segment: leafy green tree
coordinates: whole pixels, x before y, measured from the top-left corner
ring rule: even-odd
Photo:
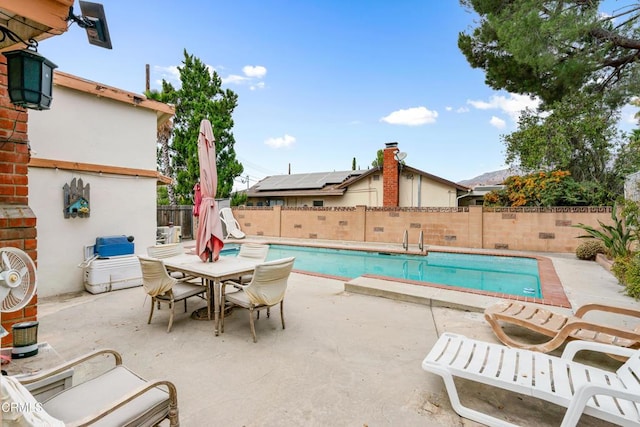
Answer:
[[[248,194],[244,191],[233,192],[232,194],[230,202],[231,206],[238,206],[245,205],[248,199]]]
[[[382,149],[378,149],[376,155],[376,159],[370,165],[374,168],[378,167],[382,167],[384,162],[384,150]]]
[[[159,172],[168,177],[173,177],[173,168],[171,162],[171,137],[173,129],[173,119],[166,121],[157,128],[157,167]],[[157,101],[170,104],[174,104],[176,100],[176,92],[173,86],[169,83],[163,80],[161,91],[155,90],[145,91],[147,98]],[[169,204],[175,206],[177,203],[173,185],[158,186],[158,204]]]
[[[174,120],[173,143],[174,156],[172,160],[176,181],[175,191],[179,204],[192,204],[193,188],[199,177],[199,165],[197,147],[198,134],[201,120],[207,118],[212,123],[216,144],[218,183],[217,197],[228,197],[233,187],[234,179],[242,174],[243,167],[236,158],[234,147],[235,141],[232,131],[233,123],[232,114],[237,105],[237,94],[228,89],[223,90],[221,79],[216,71],[212,71],[199,59],[184,50],[183,65],[179,67],[181,86],[176,92],[176,112]]]
[[[628,145],[623,135],[617,128],[619,114],[593,97],[575,93],[551,104],[552,112],[545,116],[530,110],[524,111],[520,117],[518,130],[502,137],[506,147],[506,161],[510,164],[517,164],[519,168],[525,171],[551,170],[556,169],[568,170],[576,181],[592,187],[600,187],[604,203],[611,204],[623,191],[624,176],[628,167],[623,167],[623,163],[613,161],[620,158],[620,153],[631,154],[633,150]],[[632,158],[638,159],[638,155],[627,157],[626,163],[638,164]]]
[[[352,160],[352,170],[356,170],[356,159],[355,156]]]
[[[472,67],[483,69],[486,74],[486,84],[495,89],[503,89],[510,92],[538,96],[545,104],[561,100],[565,95],[582,91],[588,93],[601,93],[607,104],[615,108],[627,102],[631,96],[638,94],[640,85],[639,66],[640,34],[638,30],[640,11],[635,1],[620,1],[607,5],[615,9],[608,11],[600,10],[602,0],[553,0],[549,1],[527,0],[459,0],[463,6],[479,15],[478,25],[469,33],[459,33],[458,45]]]
[[[557,170],[550,172],[538,172],[522,176],[511,176],[505,180],[505,189],[488,193],[484,198],[484,206],[499,207],[540,206],[544,207],[555,206],[580,206],[597,204],[591,198],[590,190],[573,179],[568,171]]]
[[[553,1],[521,0],[461,0],[461,4],[479,15],[478,25],[470,32],[459,34],[458,45],[472,67],[484,70],[487,84],[493,88],[538,97],[542,102],[538,111],[526,111],[521,115],[518,131],[504,137],[508,163],[528,171],[564,169],[570,171],[575,180],[610,204],[622,193],[624,175],[637,164],[637,148],[623,137],[616,129],[620,108],[640,92],[640,9],[635,2],[616,2],[612,14],[600,9],[604,2],[596,0]]]

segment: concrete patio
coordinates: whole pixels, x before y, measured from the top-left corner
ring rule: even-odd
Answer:
[[[292,273],[285,304],[286,330],[281,329],[277,309],[271,318],[262,317],[256,323],[258,343],[252,343],[246,310],[237,309],[225,321],[225,333],[215,337],[212,322],[190,319],[190,313],[205,304],[201,300],[190,298],[187,314],[178,306],[172,332],[166,333],[168,314],[166,309],[155,313],[151,325],[146,324],[150,301],[140,287],[96,295],[86,293],[44,299],[39,302],[39,341],[48,341],[63,358],[68,359],[97,348],[114,348],[122,354],[126,365],[146,378],[163,378],[173,381],[178,389],[181,426],[264,426],[268,425],[303,426],[454,426],[475,424],[458,416],[452,409],[441,378],[423,371],[420,364],[442,331],[458,332],[471,337],[497,342],[480,311],[496,299],[452,291],[432,296],[425,305],[348,292],[343,281]],[[594,301],[637,306],[637,302],[622,294],[622,288],[611,274],[595,262],[579,261],[571,254],[542,254],[551,257],[573,307]],[[563,412],[561,408],[529,398],[466,382],[461,389],[463,402],[524,426],[559,425]],[[609,425],[584,415],[581,425]],[[595,363],[617,366],[610,358],[591,358]],[[456,302],[464,301],[465,310],[449,308]]]

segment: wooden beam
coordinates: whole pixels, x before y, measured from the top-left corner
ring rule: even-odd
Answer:
[[[175,113],[175,108],[168,104],[149,99],[145,96],[81,78],[73,75],[55,70],[53,79],[54,84],[83,92],[100,97],[108,98],[135,106],[152,110],[156,112],[158,117],[158,125],[174,115]]]
[[[154,170],[139,169],[133,168],[104,165],[57,160],[31,157],[28,167],[58,169],[85,172],[100,173],[129,176],[135,176],[155,178],[159,183],[166,184],[172,184],[173,180],[169,177],[165,176]]]
[[[51,28],[52,32],[59,34],[66,32],[68,25],[66,20],[69,15],[69,10],[75,0],[0,0],[0,8],[11,12],[17,15]]]

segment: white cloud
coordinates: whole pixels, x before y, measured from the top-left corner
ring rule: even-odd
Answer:
[[[265,88],[265,83],[262,81],[250,86],[250,90],[254,90],[263,89]]]
[[[460,107],[455,111],[458,113],[466,113],[470,111],[468,107]]]
[[[177,66],[169,66],[165,67],[161,66],[154,66],[154,71],[161,76],[157,81],[160,87],[162,84],[162,79],[166,80],[169,82],[180,82],[180,74]]]
[[[503,129],[506,125],[506,124],[505,120],[502,119],[495,116],[492,116],[490,120],[490,124],[495,127],[499,129]]]
[[[415,107],[407,109],[395,111],[385,117],[381,118],[380,120],[387,123],[392,124],[413,126],[417,126],[435,122],[438,115],[437,111],[432,111],[422,106],[420,107]]]
[[[246,65],[248,66],[244,66],[242,70],[244,74],[248,77],[258,78],[258,79],[262,78],[266,75],[267,71],[267,69],[263,66],[254,66]]]
[[[453,109],[454,108],[450,106],[446,106],[445,109],[447,111],[452,111]]]
[[[509,94],[509,97],[502,96],[492,96],[488,102],[480,100],[468,100],[467,103],[477,109],[486,110],[494,109],[501,110],[509,116],[513,122],[517,122],[521,111],[527,108],[536,109],[538,106],[540,101],[525,95],[513,94]]]
[[[278,148],[289,147],[295,143],[296,138],[285,133],[284,137],[270,138],[265,140],[265,144],[273,148]]]
[[[225,84],[242,84],[250,80],[248,78],[244,76],[231,74],[226,77],[221,77],[222,83]]]

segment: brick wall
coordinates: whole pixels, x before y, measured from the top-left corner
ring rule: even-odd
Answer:
[[[27,127],[28,115],[26,109],[17,108],[10,102],[7,91],[7,77],[6,60],[4,56],[0,54],[0,247],[14,247],[24,250],[35,262],[37,258],[36,223],[35,215],[28,205],[28,171],[29,153]],[[1,314],[2,326],[11,333],[11,324],[29,320],[37,320],[37,296],[34,296],[28,305],[24,308],[15,312]],[[12,346],[12,335],[2,338],[2,347]]]

